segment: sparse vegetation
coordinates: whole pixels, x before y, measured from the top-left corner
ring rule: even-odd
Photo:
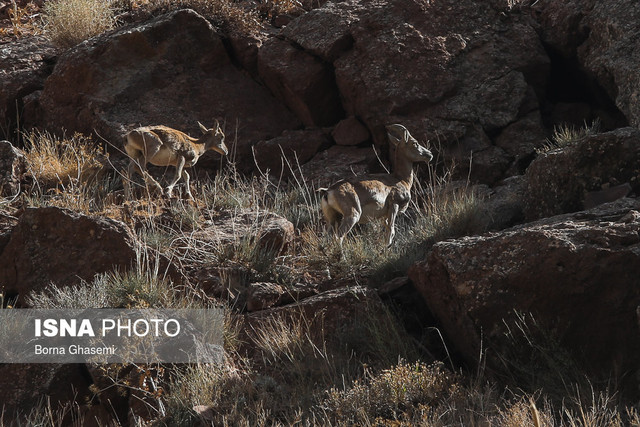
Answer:
[[[581,141],[587,136],[594,135],[600,132],[601,124],[599,119],[595,119],[591,124],[584,123],[584,127],[578,128],[572,125],[565,124],[554,127],[554,132],[550,139],[547,139],[545,143],[537,152],[545,152]]]
[[[393,314],[376,305],[349,317],[340,327],[327,327],[323,311],[311,316],[303,311],[267,316],[251,323],[228,307],[224,335],[226,357],[223,365],[195,364],[181,367],[111,366],[102,370],[111,385],[134,394],[144,401],[151,418],[168,425],[411,425],[448,426],[452,425],[543,426],[563,425],[600,426],[638,425],[637,409],[621,405],[614,394],[589,382],[551,337],[529,317],[522,316],[505,339],[513,343],[513,352],[503,354],[503,375],[486,375],[482,369],[472,374],[434,360],[400,325]],[[317,195],[302,178],[289,184],[275,183],[265,176],[244,177],[229,165],[208,181],[193,182],[195,201],[167,200],[143,194],[137,199],[125,199],[117,172],[102,173],[100,179],[82,179],[83,171],[105,169],[101,150],[90,150],[90,141],[79,135],[61,141],[46,134],[31,134],[27,151],[33,183],[26,205],[54,205],[115,217],[134,225],[143,244],[136,267],[130,271],[106,273],[76,287],[51,286],[26,298],[29,306],[42,308],[135,307],[198,307],[211,305],[213,300],[198,289],[173,284],[160,267],[160,256],[182,265],[221,268],[220,280],[231,288],[258,280],[279,283],[285,287],[309,277],[375,285],[404,274],[413,261],[423,258],[432,244],[443,239],[483,231],[487,224],[480,199],[466,186],[448,189],[448,178],[436,179],[434,170],[429,170],[430,181],[417,186],[408,213],[397,220],[398,237],[390,249],[381,248],[382,223],[358,226],[345,240],[342,253],[336,240],[326,232],[320,217]],[[285,254],[258,244],[265,218],[257,214],[248,224],[248,232],[231,231],[223,240],[203,240],[196,234],[222,218],[231,223],[247,221],[243,216],[248,210],[260,213],[275,212],[292,220],[300,234]],[[63,416],[79,413],[77,407],[56,408],[46,402],[22,418],[27,423],[43,420],[44,425],[60,425]],[[94,386],[97,397],[109,392],[110,386]]]

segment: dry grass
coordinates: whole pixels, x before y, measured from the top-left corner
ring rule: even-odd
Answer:
[[[67,185],[88,178],[87,174],[96,168],[101,167],[100,159],[104,157],[104,149],[89,137],[76,133],[70,138],[60,138],[46,132],[33,131],[24,135],[26,155],[30,173],[40,187],[44,189]]]
[[[270,316],[250,325],[229,310],[225,326],[225,365],[196,365],[167,368],[168,379],[147,370],[163,394],[140,388],[137,393],[153,402],[153,419],[167,425],[403,425],[448,426],[456,425],[537,426],[602,426],[639,425],[637,407],[621,405],[614,394],[589,383],[550,336],[524,316],[506,338],[514,342],[513,351],[504,354],[503,378],[452,371],[421,352],[392,315],[373,306],[333,330],[326,327],[323,313],[307,317],[303,312],[282,316]],[[140,240],[146,244],[134,271],[108,273],[78,287],[50,287],[29,297],[29,305],[42,308],[85,307],[193,307],[211,303],[198,290],[173,286],[154,261],[159,253],[179,264],[201,267],[213,265],[240,271],[240,280],[248,283],[257,279],[287,284],[301,279],[300,275],[326,271],[335,278],[375,284],[404,273],[413,260],[421,258],[436,240],[482,231],[486,225],[480,201],[470,190],[442,191],[448,180],[433,180],[415,188],[413,201],[406,215],[398,219],[397,240],[389,250],[381,248],[381,223],[359,227],[346,239],[342,253],[333,238],[324,232],[315,192],[301,180],[288,186],[262,177],[242,177],[230,166],[204,184],[194,181],[196,204],[145,197],[133,200],[108,199],[105,193],[95,192],[95,184],[81,179],[84,170],[91,170],[101,151],[92,151],[90,141],[79,136],[61,141],[46,135],[33,135],[28,153],[35,186],[26,202],[40,205],[63,204],[79,211],[105,209],[138,226]],[[264,225],[259,219],[248,226],[248,235],[239,232],[226,241],[198,241],[193,232],[209,227],[221,217],[234,221],[244,209],[281,213],[293,222],[300,234],[287,253],[280,255],[258,245],[256,238]],[[45,404],[24,419],[57,425],[58,411]],[[120,192],[116,178],[110,192]]]
[[[249,2],[245,3],[228,0],[120,0],[116,2],[120,10],[146,14],[153,16],[175,10],[187,8],[192,9],[209,19],[217,28],[226,33],[244,34],[258,34],[262,26],[253,3]]]
[[[69,48],[89,38],[111,29],[115,26],[114,10],[110,1],[98,0],[52,0],[45,3],[44,10],[45,14],[44,21],[44,30],[49,39],[56,45],[63,48]]]
[[[333,424],[363,425],[368,424],[374,419],[377,423],[383,420],[398,420],[415,408],[419,408],[447,398],[455,391],[455,377],[440,364],[427,365],[420,362],[411,365],[401,361],[398,365],[375,374],[361,382],[357,381],[350,387],[344,390],[331,389],[328,393],[329,397],[323,402],[324,413]]]
[[[596,134],[600,132],[601,124],[599,119],[595,119],[591,124],[584,123],[584,126],[580,128],[567,124],[556,126],[555,125],[553,134],[551,138],[546,140],[545,144],[536,151],[539,153],[546,152],[572,144],[579,142],[588,136]]]
[[[38,34],[40,30],[37,20],[39,8],[34,3],[30,2],[21,7],[17,2],[13,2],[7,10],[10,25],[5,27],[0,28],[0,38],[8,37],[12,39],[16,39],[31,35]]]

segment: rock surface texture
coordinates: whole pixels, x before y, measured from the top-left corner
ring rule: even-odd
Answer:
[[[553,215],[581,210],[587,193],[601,190],[627,183],[637,193],[640,188],[640,132],[635,128],[628,127],[582,138],[562,148],[543,153],[535,159],[526,171],[526,216],[531,219],[535,219]]]
[[[31,108],[24,103],[28,103],[28,96],[43,88],[44,82],[53,69],[56,57],[55,49],[42,37],[29,37],[7,45],[0,45],[0,115],[2,126],[15,126],[25,107]]]
[[[570,349],[594,371],[604,375],[625,373],[633,376],[639,368],[640,335],[637,308],[640,304],[640,289],[637,284],[640,273],[640,202],[634,199],[624,199],[587,211],[553,217],[500,232],[437,243],[424,262],[416,264],[410,271],[410,278],[424,297],[430,309],[439,320],[448,337],[467,360],[477,360],[482,346],[495,355],[505,344],[506,323],[512,322],[516,312],[532,314],[537,321],[556,334],[562,345]]]
[[[640,62],[640,55],[637,50],[637,36],[640,31],[640,4],[632,0],[613,1],[573,0],[558,2],[551,0],[543,0],[535,4],[542,30],[542,39],[562,57],[574,61],[585,71],[585,87],[603,90],[602,96],[608,96],[630,124],[637,127],[640,123],[640,101],[638,97],[640,86],[640,78],[636,71]]]
[[[82,43],[61,55],[52,74],[47,80],[40,101],[42,126],[53,129],[64,128],[89,134],[95,132],[119,148],[124,134],[132,128],[142,125],[164,124],[198,136],[197,120],[210,127],[216,117],[220,119],[229,141],[237,140],[237,147],[228,142],[241,167],[250,167],[253,163],[249,147],[250,143],[279,136],[285,129],[299,126],[300,122],[264,88],[234,66],[220,38],[206,19],[191,10],[181,10],[157,18],[142,25],[127,27]]]
[[[45,208],[30,208],[25,211],[12,231],[10,238],[0,257],[0,278],[7,294],[18,294],[22,300],[30,291],[42,289],[52,282],[59,286],[75,285],[82,280],[91,280],[95,274],[119,269],[123,270],[128,269],[136,258],[137,239],[130,229],[120,222],[106,218],[95,218],[63,209],[52,207]]]
[[[370,131],[377,146],[387,146],[384,125],[393,122],[403,122],[419,140],[438,137],[445,147],[447,158],[459,158],[465,165],[470,151],[474,151],[472,173],[476,179],[490,183],[501,177],[514,160],[513,156],[492,141],[492,136],[538,110],[535,89],[544,87],[549,60],[536,34],[533,21],[524,14],[506,12],[506,5],[498,2],[470,2],[444,1],[433,2],[388,0],[376,1],[349,0],[344,2],[329,2],[291,22],[280,33],[286,40],[332,65],[335,70],[336,81],[347,115],[359,118]],[[522,145],[516,137],[506,145]]]

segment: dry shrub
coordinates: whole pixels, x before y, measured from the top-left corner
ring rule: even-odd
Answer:
[[[114,11],[110,1],[98,0],[56,0],[44,3],[45,20],[44,28],[47,35],[55,45],[65,48],[71,47],[91,37],[102,33],[114,27],[115,23]]]
[[[455,391],[455,376],[449,372],[439,363],[429,365],[419,362],[411,365],[401,361],[398,365],[374,375],[365,383],[357,382],[350,388],[343,391],[331,389],[328,398],[324,403],[326,413],[336,424],[351,423],[364,424],[371,420],[381,419],[394,420],[402,419],[405,412],[423,405],[431,405],[445,398]]]
[[[29,2],[21,6],[16,2],[12,2],[6,10],[6,11],[11,27],[0,28],[0,37],[12,37],[10,38],[15,39],[39,33],[39,29],[36,20],[39,15],[37,5],[31,2]]]
[[[100,159],[104,156],[104,150],[89,137],[76,133],[70,138],[58,138],[46,132],[39,132],[35,131],[25,135],[26,156],[31,174],[39,186],[46,188],[69,185],[72,181],[78,181],[90,171],[101,167]]]
[[[255,10],[230,0],[121,0],[119,3],[124,10],[130,10],[138,13],[141,12],[155,15],[175,10],[187,8],[192,9],[211,20],[214,25],[225,33],[246,34],[255,34],[261,27],[257,14]]]

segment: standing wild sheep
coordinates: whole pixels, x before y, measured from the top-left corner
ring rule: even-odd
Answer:
[[[182,176],[185,180],[188,196],[193,199],[189,185],[189,175],[185,169],[194,165],[201,156],[207,151],[212,150],[224,155],[229,152],[224,142],[225,137],[217,119],[212,129],[208,129],[199,122],[197,122],[203,134],[200,138],[194,138],[180,131],[164,126],[148,126],[136,128],[127,134],[124,147],[126,152],[131,159],[128,169],[128,176],[124,178],[125,192],[129,195],[129,180],[132,179],[134,173],[139,173],[144,179],[146,183],[151,183],[162,193],[162,186],[146,171],[146,164],[150,163],[157,166],[174,166],[176,169],[174,178],[166,189],[166,196],[172,197],[173,188]]]
[[[358,223],[364,223],[374,219],[385,218],[386,240],[388,247],[392,243],[395,233],[394,225],[397,214],[406,210],[410,201],[410,192],[413,182],[413,163],[423,161],[429,163],[433,157],[431,152],[416,141],[405,127],[399,124],[386,125],[389,140],[395,147],[395,161],[392,174],[374,174],[340,180],[327,188],[319,189],[321,193],[321,206],[327,224],[333,229],[341,245],[346,234]]]

